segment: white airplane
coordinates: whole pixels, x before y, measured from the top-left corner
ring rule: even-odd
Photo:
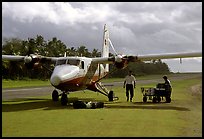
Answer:
[[[65,106],[68,102],[67,94],[71,92],[88,89],[93,91],[98,92],[108,97],[110,101],[114,100],[119,98],[114,96],[112,91],[108,91],[101,83],[100,80],[107,76],[110,72],[109,71],[109,64],[113,64],[119,69],[127,67],[129,62],[149,61],[153,60],[162,59],[178,58],[197,57],[202,57],[202,52],[180,53],[166,54],[144,55],[136,56],[120,55],[116,54],[115,56],[109,57],[109,43],[112,47],[112,44],[109,38],[109,34],[106,24],[104,27],[103,45],[102,50],[102,57],[91,58],[83,57],[66,57],[66,55],[63,57],[48,57],[32,54],[28,56],[1,55],[3,60],[16,61],[24,61],[25,64],[29,64],[33,65],[41,63],[50,62],[55,63],[55,67],[53,71],[50,79],[51,85],[55,87],[55,89],[52,93],[52,101],[58,101],[60,95],[61,96],[61,104]],[[60,94],[58,93],[57,88],[63,92]]]

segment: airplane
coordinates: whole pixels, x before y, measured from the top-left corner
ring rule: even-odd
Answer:
[[[109,33],[106,23],[104,27],[103,37],[102,56],[98,57],[91,58],[85,57],[71,56],[73,57],[66,56],[66,52],[64,57],[47,57],[36,54],[31,54],[26,56],[8,55],[2,55],[2,60],[17,61],[22,61],[26,64],[35,65],[42,64],[46,62],[50,62],[55,63],[54,69],[50,78],[51,85],[55,88],[52,93],[52,101],[58,101],[61,95],[61,105],[67,105],[68,101],[67,94],[77,91],[82,90],[89,90],[100,93],[108,97],[109,101],[118,100],[118,97],[114,96],[113,91],[109,91],[105,86],[101,84],[100,80],[106,77],[107,75],[113,73],[109,71],[109,64],[113,64],[117,69],[122,69],[127,67],[129,62],[133,62],[148,61],[162,59],[180,58],[198,57],[202,57],[202,52],[178,53],[159,54],[141,55],[134,56],[130,55],[122,55],[117,53],[113,56],[109,56],[109,43],[113,47],[109,37]],[[59,94],[57,90],[59,90],[63,93]]]

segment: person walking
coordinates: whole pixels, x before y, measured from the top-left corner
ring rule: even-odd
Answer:
[[[127,87],[126,88],[126,93],[127,101],[129,101],[129,93],[130,95],[130,101],[131,103],[134,95],[134,89],[136,85],[136,78],[132,75],[132,71],[129,71],[129,73],[125,78],[123,88]]]

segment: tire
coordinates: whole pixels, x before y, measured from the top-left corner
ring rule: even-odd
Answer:
[[[169,103],[171,102],[171,98],[170,97],[166,97],[166,102]]]
[[[64,93],[63,93],[61,97],[61,103],[63,106],[67,105],[68,99],[67,95]]]
[[[110,91],[108,95],[109,101],[113,101],[113,94],[114,96],[113,91]]]
[[[54,90],[52,93],[52,100],[54,101],[58,101],[59,100],[59,96],[57,90]]]
[[[143,98],[143,102],[147,102],[147,97],[145,95]]]
[[[157,102],[157,98],[155,97],[153,97],[153,101],[152,99],[153,103],[155,103]]]
[[[161,100],[161,98],[159,97],[157,97],[157,101],[160,102]]]

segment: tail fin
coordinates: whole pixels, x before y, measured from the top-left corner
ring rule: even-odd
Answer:
[[[103,44],[102,53],[102,57],[109,57],[109,34],[106,24],[104,25],[104,29]],[[109,72],[109,64],[106,64],[105,67],[105,72]]]

